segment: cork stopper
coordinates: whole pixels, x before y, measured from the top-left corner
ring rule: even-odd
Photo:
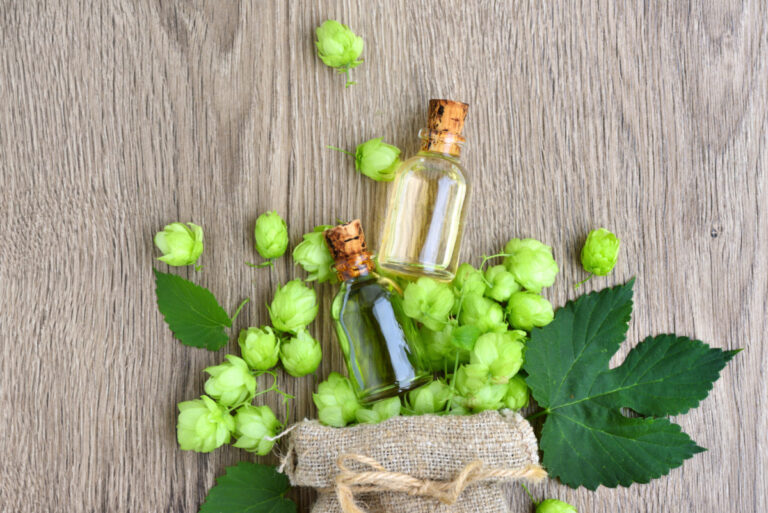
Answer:
[[[465,141],[461,134],[468,109],[468,104],[444,99],[430,99],[429,106],[427,128],[422,146],[422,151],[430,151],[458,156],[460,152],[460,145]]]
[[[367,274],[374,269],[373,262],[367,248],[360,220],[356,219],[348,223],[329,229],[324,232],[325,241],[335,262],[335,268],[341,281]]]
[[[441,99],[431,99],[429,102],[428,121],[427,126],[430,131],[437,132],[448,132],[458,136],[462,132],[468,109],[468,104],[451,100]]]

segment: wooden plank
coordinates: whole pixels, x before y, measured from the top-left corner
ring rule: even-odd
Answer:
[[[465,256],[494,252],[510,236],[535,236],[552,245],[563,274],[547,295],[558,305],[574,295],[572,284],[583,278],[577,254],[587,230],[604,224],[622,236],[622,255],[612,276],[591,280],[588,290],[637,276],[635,314],[629,337],[633,344],[647,334],[674,331],[723,347],[745,347],[699,410],[676,419],[707,451],[652,484],[592,493],[549,482],[533,492],[567,500],[583,511],[762,511],[768,507],[765,444],[768,353],[763,342],[768,329],[768,216],[764,202],[768,189],[768,11],[760,0],[699,5],[674,3],[432,1],[350,2],[153,2],[68,0],[59,2],[6,2],[0,12],[0,331],[0,504],[4,511],[194,511],[225,466],[252,456],[230,447],[205,455],[181,452],[175,442],[176,403],[202,393],[203,369],[224,356],[183,347],[172,338],[155,309],[152,234],[167,222],[190,219],[205,226],[206,242],[202,272],[180,271],[208,287],[230,311],[245,297],[253,299],[238,319],[236,329],[268,322],[265,304],[277,284],[302,274],[284,258],[273,271],[248,269],[242,262],[256,259],[251,232],[257,214],[274,208],[288,219],[293,245],[316,224],[360,217],[375,248],[387,189],[355,173],[349,158],[324,148],[329,144],[348,148],[380,135],[412,154],[430,97],[448,97],[470,103],[465,160],[474,195],[463,247]],[[313,28],[329,17],[345,21],[366,40],[365,63],[352,72],[358,84],[349,88],[314,56]],[[313,329],[326,348],[320,377],[343,365],[327,317],[333,286],[318,286],[323,306]],[[315,415],[310,397],[317,379],[281,380],[299,398],[293,419]],[[527,511],[527,499],[518,487],[509,490],[514,511]],[[296,493],[305,510],[312,494]]]

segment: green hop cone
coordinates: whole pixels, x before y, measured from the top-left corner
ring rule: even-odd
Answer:
[[[275,211],[263,213],[257,218],[254,231],[256,249],[261,256],[266,259],[272,259],[277,258],[283,255],[289,242],[287,228],[285,221]]]
[[[251,369],[262,371],[270,369],[276,365],[279,357],[279,341],[271,327],[265,326],[261,328],[250,327],[241,331],[238,337],[238,341],[241,351],[242,357]]]
[[[507,268],[511,272],[515,279],[525,290],[538,293],[544,288],[552,285],[559,270],[558,266],[552,255],[549,251],[531,249],[527,247],[522,247],[514,252],[505,260]]]
[[[247,363],[243,359],[233,355],[226,355],[227,362],[206,368],[203,370],[211,376],[205,383],[204,388],[206,394],[215,399],[223,406],[234,407],[254,399],[256,387],[256,379],[251,373]]]
[[[318,55],[325,65],[344,73],[364,62],[358,59],[362,53],[364,45],[363,39],[357,35],[345,25],[333,20],[328,20],[316,29],[316,47]],[[347,87],[355,82],[348,81]]]
[[[501,302],[507,301],[512,294],[520,290],[520,286],[513,275],[507,269],[504,265],[496,265],[486,270],[485,275],[486,280],[492,285],[485,292],[486,296],[496,301]]]
[[[553,499],[546,499],[538,504],[536,508],[536,513],[578,513],[576,508],[569,504],[565,502],[559,500]]]
[[[581,261],[584,268],[587,272],[600,276],[608,275],[614,267],[617,261],[620,244],[620,240],[611,232],[604,228],[600,228],[590,232],[582,249],[581,254]]]
[[[454,295],[449,286],[427,277],[421,277],[415,282],[410,283],[405,287],[403,302],[403,308],[406,315],[417,320],[433,331],[440,331],[446,324],[454,303]]]
[[[178,404],[179,414],[177,424],[177,439],[181,450],[190,450],[198,452],[209,452],[230,441],[231,432],[235,430],[235,421],[224,406],[219,405],[209,397],[201,395],[201,399],[185,401]]]
[[[420,387],[408,393],[408,400],[409,406],[413,413],[418,415],[422,414],[435,413],[443,410],[451,396],[451,390],[449,386],[443,382],[438,380],[434,380],[428,384]]]
[[[401,162],[399,158],[400,150],[395,146],[382,142],[382,137],[371,139],[358,145],[355,152],[355,165],[357,170],[368,177],[376,181],[392,181]]]
[[[323,424],[336,427],[343,427],[356,419],[355,412],[361,407],[350,380],[333,371],[326,381],[319,384],[317,392],[313,394],[313,400],[318,410],[318,418]]]
[[[482,333],[493,332],[503,332],[507,330],[507,325],[504,319],[504,313],[502,307],[494,301],[477,294],[470,294],[463,298],[459,320],[461,325],[475,325]]]
[[[315,291],[304,285],[301,280],[297,279],[288,282],[282,287],[278,287],[272,302],[268,307],[269,314],[273,325],[278,331],[296,334],[314,320],[318,311],[318,307]]]
[[[157,233],[154,238],[154,243],[164,255],[158,259],[172,266],[183,266],[195,264],[202,253],[204,248],[203,241],[203,231],[201,227],[191,222],[186,224],[175,222],[165,226],[163,230]]]
[[[306,329],[301,329],[297,334],[286,342],[283,342],[280,347],[280,359],[285,370],[291,375],[295,377],[301,377],[313,372],[316,370],[322,358],[322,351],[320,343],[312,337]]]
[[[534,327],[543,327],[550,323],[554,317],[554,313],[551,303],[540,295],[530,292],[524,292],[523,291],[512,294],[507,305],[506,313],[510,324],[513,328],[521,330],[529,331]]]
[[[461,411],[471,411],[475,412],[498,409],[502,407],[502,402],[508,386],[501,384],[490,383],[488,366],[481,364],[468,364],[460,367],[454,378],[456,390],[460,396],[454,398],[454,402]]]
[[[338,281],[335,271],[332,269],[334,262],[324,238],[323,232],[333,227],[329,225],[316,226],[313,232],[309,233],[303,235],[303,241],[294,248],[292,255],[295,263],[301,266],[309,275],[306,281],[330,282],[334,283]]]
[[[549,246],[535,239],[529,238],[524,239],[512,238],[504,247],[503,252],[506,254],[511,255],[520,249],[524,248],[536,251],[543,251],[552,254],[552,248]],[[505,258],[505,265],[507,265],[507,261]]]
[[[446,324],[442,330],[438,331],[431,330],[425,326],[422,326],[419,331],[427,362],[431,371],[438,371],[443,370],[447,362],[453,363],[453,358],[456,352],[456,348],[451,343],[451,336],[453,328],[452,324]]]
[[[512,377],[507,384],[507,390],[503,400],[505,407],[516,411],[527,406],[529,402],[529,393],[527,385],[524,379],[519,375]]]
[[[375,424],[383,421],[389,418],[400,415],[401,406],[400,397],[393,397],[388,399],[378,401],[373,404],[371,408],[360,408],[355,411],[356,418],[359,423]]]
[[[459,297],[471,294],[483,295],[486,291],[486,284],[483,278],[482,272],[467,263],[462,263],[458,268],[452,283]]]
[[[282,426],[271,409],[267,406],[259,406],[245,405],[236,410],[235,421],[235,435],[237,439],[234,446],[262,456],[268,454],[276,442],[273,438]]]
[[[492,383],[505,384],[519,371],[523,363],[523,353],[524,345],[518,332],[507,332],[503,333],[486,333],[478,338],[470,354],[470,364],[482,364],[488,368]]]
[[[461,365],[454,376],[456,391],[463,396],[468,396],[475,393],[489,384],[489,370],[487,365],[475,363]]]

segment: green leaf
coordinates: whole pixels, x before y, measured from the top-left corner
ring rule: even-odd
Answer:
[[[726,364],[737,352],[712,348],[699,341],[673,335],[663,335],[647,338],[631,351],[621,366],[610,370],[607,365],[624,339],[631,313],[633,279],[626,284],[583,296],[559,309],[552,323],[543,328],[533,330],[527,348],[524,368],[529,375],[526,380],[536,401],[543,407],[547,417],[542,432],[540,447],[544,455],[543,462],[550,475],[573,487],[584,486],[593,490],[600,485],[611,487],[641,483],[666,474],[703,449],[697,445],[675,424],[664,418],[652,418],[687,412],[704,399]],[[629,408],[649,418],[624,416],[620,408]]]
[[[225,475],[221,476],[216,479],[217,484],[210,489],[206,498],[198,513],[296,513],[296,503],[284,497],[290,487],[288,479],[284,474],[277,472],[274,466],[247,462],[241,462],[234,466],[227,467]]]
[[[223,328],[231,326],[231,320],[210,291],[176,275],[161,272],[153,268],[155,276],[157,303],[159,309],[172,332],[185,345],[215,351],[227,344],[228,337]]]

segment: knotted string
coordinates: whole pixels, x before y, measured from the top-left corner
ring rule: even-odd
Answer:
[[[404,473],[388,471],[377,461],[372,458],[358,454],[345,454],[338,457],[337,464],[340,471],[335,480],[335,491],[343,513],[367,513],[355,503],[355,494],[370,492],[398,492],[433,498],[450,505],[456,502],[464,489],[470,484],[482,481],[509,481],[523,479],[530,481],[537,481],[545,478],[547,474],[541,466],[533,464],[517,469],[484,469],[481,461],[470,462],[452,481],[438,481],[426,479],[420,479]],[[374,470],[355,471],[346,465],[351,462],[364,465]]]

